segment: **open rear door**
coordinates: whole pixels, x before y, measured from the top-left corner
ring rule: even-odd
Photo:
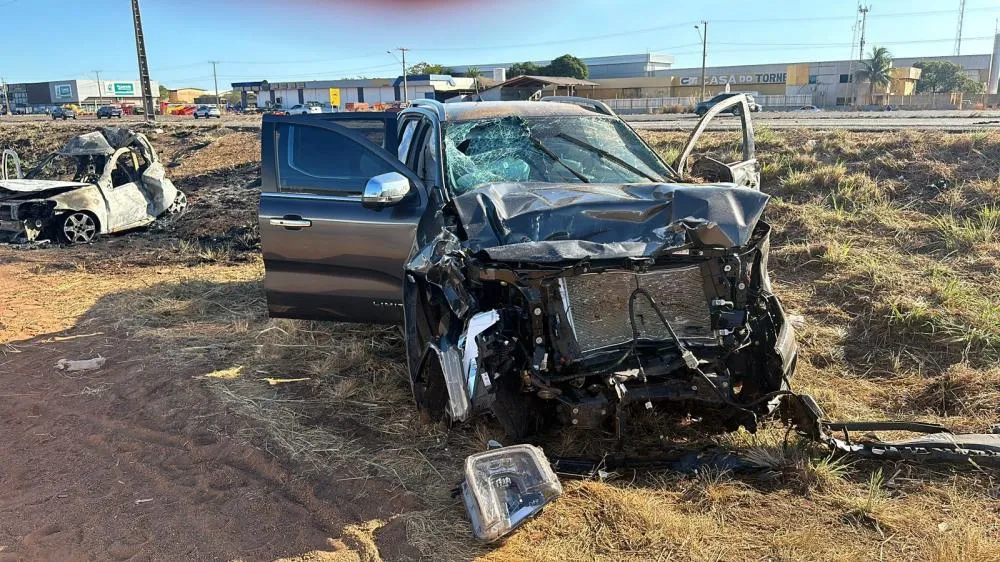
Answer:
[[[674,164],[674,168],[685,181],[695,178],[710,182],[734,183],[746,187],[759,188],[760,178],[759,166],[755,154],[754,134],[748,101],[746,95],[736,95],[719,102],[704,114],[691,134],[682,152]],[[695,156],[695,150],[699,140],[711,121],[724,112],[734,112],[740,120],[741,130],[741,146],[740,155],[736,158],[727,158],[723,160],[707,155]]]
[[[2,153],[2,159],[0,159],[0,180],[19,179],[23,179],[19,157],[17,153],[11,149],[4,149]]]
[[[262,178],[259,220],[266,276],[265,285],[270,316],[381,323],[401,322],[404,266],[413,246],[417,224],[427,203],[427,195],[420,179],[397,158],[397,118],[396,113],[361,112],[298,116],[265,116],[262,131]]]

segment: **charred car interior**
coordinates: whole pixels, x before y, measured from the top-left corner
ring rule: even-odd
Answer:
[[[771,227],[766,220],[767,194],[762,192],[746,96],[734,96],[712,107],[698,124],[675,162],[669,166],[623,121],[600,102],[579,98],[546,98],[538,102],[481,102],[446,104],[421,99],[399,114],[335,114],[314,118],[266,116],[263,123],[261,225],[269,310],[272,316],[404,323],[410,378],[416,403],[425,420],[460,422],[490,411],[516,442],[554,426],[612,433],[622,444],[634,408],[695,415],[721,430],[754,429],[770,414],[778,416],[801,433],[836,450],[874,456],[924,455],[930,450],[963,458],[1000,459],[1000,435],[955,435],[940,426],[894,422],[893,429],[940,434],[948,438],[888,443],[851,441],[848,433],[885,425],[829,422],[813,399],[791,392],[797,353],[794,332],[771,285],[768,270]],[[539,451],[512,449],[509,456],[493,453],[468,464],[464,494],[479,537],[493,541],[558,493],[547,472],[537,469]],[[741,139],[735,162],[695,154],[695,145],[713,117],[738,105]],[[558,472],[592,473],[593,464],[552,461]],[[502,497],[490,497],[491,481],[520,483]]]
[[[8,149],[4,151],[0,181],[0,231],[13,241],[34,242],[46,236],[67,243],[85,243],[93,241],[98,235],[123,231],[147,225],[164,214],[178,214],[186,210],[187,198],[168,178],[154,148],[145,135],[121,128],[105,128],[100,130],[75,137],[58,151],[45,157],[27,172],[22,172],[22,164],[16,152]]]

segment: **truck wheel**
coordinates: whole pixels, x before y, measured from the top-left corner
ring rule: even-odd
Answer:
[[[73,244],[79,244],[92,242],[98,234],[98,231],[96,219],[89,213],[81,211],[67,213],[63,217],[61,223],[61,233],[66,242]]]

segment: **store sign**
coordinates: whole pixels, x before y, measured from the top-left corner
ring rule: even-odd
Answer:
[[[786,83],[788,73],[782,72],[780,73],[762,73],[734,75],[710,75],[706,76],[706,85],[712,85],[741,84],[782,84]],[[699,77],[693,76],[688,76],[679,78],[680,85],[686,86],[699,85]]]
[[[58,99],[68,99],[72,98],[72,84],[56,84],[54,87],[55,97]]]
[[[335,107],[339,107],[341,103],[341,96],[339,88],[329,88],[329,99],[331,106]]]
[[[107,94],[122,97],[126,97],[135,96],[135,88],[133,83],[127,82],[110,82],[105,84],[105,90]]]

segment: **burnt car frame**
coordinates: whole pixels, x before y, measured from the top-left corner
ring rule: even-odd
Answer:
[[[759,416],[770,411],[787,390],[797,353],[793,332],[772,289],[767,272],[770,226],[762,219],[768,196],[760,192],[750,113],[745,96],[735,96],[710,108],[673,166],[668,165],[625,123],[601,102],[579,98],[547,98],[537,102],[485,102],[446,104],[421,99],[400,113],[346,113],[306,117],[264,116],[262,135],[262,194],[259,213],[270,316],[404,324],[410,377],[416,402],[426,420],[462,421],[479,412],[491,411],[512,436],[525,437],[554,421],[582,428],[617,428],[620,434],[631,406],[714,413],[726,428],[755,428]],[[711,118],[738,105],[742,128],[742,154],[736,163],[694,156],[694,147]]]
[[[73,138],[60,150],[43,158],[36,166],[22,176],[20,160],[15,152],[6,149],[0,179],[0,229],[14,239],[32,242],[47,233],[69,243],[85,243],[93,241],[98,235],[119,232],[147,225],[165,214],[178,214],[186,210],[187,198],[166,176],[164,167],[151,143],[143,134],[117,128],[107,128]],[[62,179],[44,179],[54,173]]]

